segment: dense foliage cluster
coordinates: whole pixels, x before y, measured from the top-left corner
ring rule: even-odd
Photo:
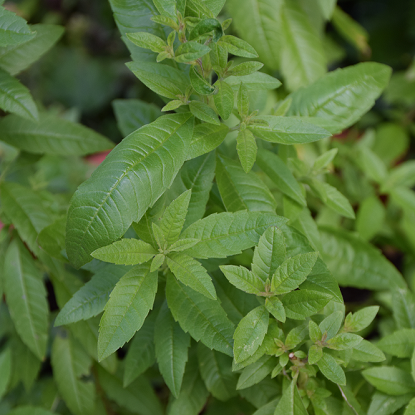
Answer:
[[[81,124],[76,112],[37,102],[17,76],[49,50],[63,35],[63,27],[53,24],[29,24],[6,4],[0,7],[0,166],[1,223],[0,242],[0,415],[95,415],[108,414],[173,415],[222,414],[289,415],[415,415],[415,192],[415,161],[401,161],[410,147],[410,134],[415,132],[415,66],[394,74],[388,65],[368,61],[334,69],[342,48],[325,31],[327,22],[365,58],[370,53],[366,31],[331,0],[109,0],[116,24],[133,60],[126,65],[146,89],[148,103],[137,99],[115,100],[114,109],[123,138],[117,145],[101,134]],[[379,251],[406,254],[398,269]],[[109,153],[96,169],[85,156],[105,151]],[[376,111],[369,112],[385,90]],[[345,305],[341,289],[350,297]]]

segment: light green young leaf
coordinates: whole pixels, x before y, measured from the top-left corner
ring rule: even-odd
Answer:
[[[191,84],[196,93],[197,93],[201,95],[210,95],[214,92],[215,88],[203,77],[201,73],[199,73],[198,67],[194,66],[194,67],[190,69],[189,75]]]
[[[361,362],[373,362],[375,363],[384,361],[386,358],[382,351],[376,346],[370,342],[366,340],[362,340],[358,345],[353,348],[352,359]]]
[[[249,112],[249,92],[247,88],[243,82],[241,82],[240,85],[237,96],[237,105],[238,111],[240,115],[242,118],[248,116]]]
[[[228,52],[234,55],[249,58],[254,58],[258,57],[258,55],[254,48],[250,44],[243,40],[231,35],[227,35],[221,37],[218,43],[221,47],[222,46],[228,50]]]
[[[271,356],[264,356],[256,362],[246,367],[242,372],[238,380],[236,388],[238,390],[246,389],[260,382],[267,376],[271,373],[274,368],[276,364],[276,359]]]
[[[10,112],[30,120],[38,120],[38,111],[35,103],[28,89],[16,79],[7,72],[1,69],[0,70],[0,107],[3,111]]]
[[[12,366],[11,351],[9,347],[0,353],[0,400],[4,396],[7,390],[10,381],[11,375]]]
[[[237,143],[237,150],[240,161],[243,168],[246,173],[249,173],[253,166],[255,162],[257,154],[257,147],[255,138],[251,131],[246,129],[240,131],[236,139]]]
[[[217,125],[219,126],[221,124],[217,115],[213,109],[208,105],[202,102],[198,101],[191,101],[189,105],[190,110],[195,117],[201,120],[211,124]]]
[[[163,265],[166,258],[164,254],[157,254],[153,259],[151,262],[150,272],[154,272],[159,270],[159,268]]]
[[[224,258],[228,256],[239,254],[244,250],[256,245],[264,231],[271,226],[281,226],[288,220],[275,214],[269,213],[239,211],[241,212],[213,214],[196,222],[187,228],[182,234],[182,238],[194,238],[201,241],[186,252],[190,256],[201,259],[214,258]]]
[[[246,315],[240,322],[236,329],[233,337],[235,342],[234,347],[234,358],[237,363],[245,360],[253,355],[262,343],[268,328],[269,316],[268,310],[263,306],[259,306]]]
[[[260,292],[264,292],[264,282],[250,271],[244,267],[238,266],[227,265],[225,266],[220,266],[221,270],[230,283],[240,290],[253,294],[259,294]]]
[[[120,279],[131,268],[113,265],[108,265],[99,271],[78,291],[72,297],[62,308],[55,321],[55,326],[65,325],[76,322],[80,320],[86,320],[97,315],[103,311],[110,294],[114,287]]]
[[[290,330],[290,331],[287,335],[285,341],[285,345],[287,349],[291,349],[302,343],[309,333],[309,329],[308,324],[305,322]]]
[[[32,153],[68,156],[73,155],[80,156],[112,149],[114,145],[111,141],[92,130],[80,124],[76,124],[51,114],[44,113],[39,115],[39,122],[27,119],[23,119],[15,115],[10,115],[2,119],[0,126],[3,141],[22,150]]]
[[[303,289],[290,292],[281,298],[283,304],[286,312],[287,317],[298,320],[303,320],[321,310],[332,298],[332,296],[321,292]]]
[[[114,289],[110,294],[110,298],[104,309],[104,313],[101,319],[98,343],[98,356],[100,361],[104,359],[121,347],[132,338],[136,331],[141,328],[148,313],[152,309],[157,289],[157,273],[150,273],[150,265],[146,264],[135,267],[125,274],[116,285]]]
[[[216,300],[216,292],[212,282],[211,278],[203,266],[198,261],[183,253],[180,252],[176,253],[169,253],[166,259],[168,266],[177,279],[192,289],[211,299]]]
[[[149,49],[154,52],[159,53],[164,51],[167,45],[164,40],[150,33],[142,32],[137,32],[135,33],[128,33],[126,36],[131,42],[138,46],[142,48]]]
[[[248,61],[250,62],[244,62],[235,66],[233,66],[228,70],[227,74],[230,76],[246,76],[254,73],[260,70],[264,65],[260,62]]]
[[[270,142],[282,144],[298,144],[314,142],[331,136],[330,132],[320,127],[293,117],[280,117],[269,115],[271,116],[260,116],[261,120],[268,122],[269,126],[264,126],[252,124],[248,126],[248,127],[256,137]]]
[[[265,305],[266,309],[273,315],[273,317],[280,321],[284,323],[286,320],[286,315],[284,307],[281,301],[278,297],[268,297],[270,298],[266,298]]]
[[[257,72],[252,74],[240,77],[229,77],[225,79],[225,82],[231,86],[235,91],[238,91],[242,82],[248,91],[261,91],[272,90],[277,88],[281,86],[281,82],[277,79],[267,74],[261,72]]]
[[[307,415],[308,412],[305,408],[297,388],[297,379],[293,379],[290,384],[285,390],[275,410],[274,415],[284,414],[289,415]]]
[[[402,358],[408,358],[412,356],[413,351],[415,347],[415,329],[408,329],[404,328],[396,331],[394,333],[384,337],[376,345],[383,351],[394,356]]]
[[[134,265],[141,264],[148,261],[156,255],[157,251],[149,244],[143,241],[136,239],[130,239],[124,238],[109,245],[98,249],[92,252],[91,256],[102,261],[113,263],[119,265]]]
[[[338,148],[334,148],[324,153],[316,159],[313,166],[313,170],[318,171],[325,169],[333,160],[336,156],[338,152]]]
[[[43,274],[38,268],[30,253],[17,237],[10,244],[5,255],[4,266],[4,286],[9,312],[17,332],[22,340],[37,357],[38,359],[43,360],[46,352],[48,332],[48,306],[46,297],[47,295],[46,290],[43,284]]]
[[[415,329],[415,296],[410,290],[406,289],[398,289],[394,291],[392,297],[392,304],[393,316],[396,323],[399,328],[411,328]]]
[[[151,312],[146,319],[142,327],[135,335],[132,340],[125,358],[125,365],[123,381],[123,386],[126,387],[129,385],[139,376],[155,363],[156,359],[155,352],[155,342],[154,338],[155,330],[155,322],[156,314]],[[168,335],[166,331],[164,335]]]
[[[8,10],[1,6],[0,7],[0,47],[11,46],[15,46],[32,39],[35,37],[36,33],[31,30],[27,23],[23,18],[18,16],[13,12]]]
[[[276,226],[272,226],[265,231],[259,240],[258,246],[255,248],[252,267],[252,272],[261,279],[265,283],[268,279],[271,280],[273,275],[278,267],[286,260],[286,249],[284,236],[282,231]]]
[[[225,82],[220,80],[215,84],[218,88],[217,93],[213,96],[215,105],[218,112],[222,119],[227,120],[230,116],[234,107],[234,92],[232,88],[229,84]]]
[[[415,383],[410,374],[407,372],[399,368],[390,366],[383,366],[381,367],[373,367],[365,370],[361,373],[365,379],[380,391],[390,395],[402,395],[408,393],[415,393]]]
[[[198,239],[194,239],[191,238],[187,239],[180,239],[170,246],[169,251],[172,252],[181,252],[191,248],[192,247],[198,243],[199,241]]]
[[[342,69],[338,69],[326,75],[309,86],[301,89],[292,94],[293,101],[289,111],[289,115],[294,115],[310,117],[322,117],[339,125],[338,132],[352,125],[373,106],[375,101],[389,82],[391,71],[389,67],[378,63],[370,62],[366,62]]]
[[[67,231],[67,251],[69,259],[78,267],[89,261],[91,252],[114,241],[123,236],[133,221],[138,222],[147,210],[170,186],[186,157],[193,130],[193,120],[188,113],[162,116],[153,123],[145,126],[122,141],[95,171],[90,178],[79,187],[72,199],[68,214]]]
[[[300,254],[283,262],[275,272],[272,278],[271,285],[271,290],[275,295],[284,294],[294,290],[307,278],[316,262],[318,255],[317,251],[312,253],[304,254]]]
[[[229,127],[223,124],[217,125],[207,123],[203,123],[195,126],[193,138],[192,139],[187,157],[187,160],[190,160],[202,155],[210,152],[219,146],[224,140],[229,131]]]
[[[294,91],[303,86],[308,85],[320,78],[326,73],[326,59],[322,42],[317,32],[312,26],[305,10],[303,10],[299,4],[293,0],[287,0],[282,8],[281,19],[282,44],[281,53],[281,71],[285,79],[285,84],[289,91]]]
[[[197,60],[205,55],[210,52],[210,48],[203,44],[199,43],[195,41],[188,41],[188,42],[181,44],[175,53],[175,60],[180,63],[186,63]]]
[[[344,312],[340,311],[335,311],[324,319],[319,325],[320,330],[323,334],[326,333],[327,335],[327,339],[330,339],[334,337],[338,332],[339,331],[343,321],[344,316]]]
[[[190,336],[181,329],[178,323],[174,321],[173,317],[166,303],[162,307],[157,318],[155,328],[155,334],[154,339],[156,356],[160,372],[163,378],[173,395],[178,398],[182,384],[186,363],[188,359],[188,349],[190,345]]]
[[[379,310],[379,306],[369,306],[371,307],[366,307],[354,313],[350,313],[346,316],[344,326],[344,331],[349,332],[358,332],[370,325],[376,316]]]
[[[243,170],[238,162],[219,154],[218,153],[216,167],[216,179],[223,202],[227,210],[231,212],[242,210],[268,212],[275,212],[276,208],[276,202],[272,194],[268,188],[258,176],[254,172],[247,173]]]
[[[157,223],[158,222],[154,222],[150,225],[152,225],[152,229],[154,237],[155,240],[159,248],[160,249],[165,250],[167,247],[167,243],[163,232]]]
[[[308,362],[311,366],[319,362],[318,361],[322,358],[323,354],[323,352],[322,348],[316,345],[312,345],[309,349],[308,356]]]
[[[346,384],[346,378],[343,370],[333,357],[327,353],[323,353],[323,355],[317,363],[319,369],[326,378],[333,382],[337,384],[344,385]]]
[[[51,360],[54,377],[56,383],[60,394],[68,407],[75,415],[89,415],[93,413],[95,404],[95,389],[94,384],[90,381],[80,380],[84,376],[88,376],[90,371],[91,360],[78,342],[71,337],[64,338],[56,336],[53,343]]]
[[[171,18],[175,20],[177,19],[177,15],[176,6],[177,1],[175,0],[153,0],[153,2],[157,9],[160,14]]]
[[[303,206],[306,206],[306,201],[302,191],[301,187],[285,163],[275,154],[270,151],[263,149],[259,149],[257,157],[257,164],[264,173],[272,180],[274,185],[282,192]]]
[[[217,399],[224,401],[229,400],[237,394],[236,389],[237,379],[236,374],[232,372],[232,359],[228,356],[224,354],[208,348],[201,343],[198,343],[197,350],[200,374],[209,392]]]
[[[310,320],[309,323],[309,336],[312,342],[317,343],[315,342],[321,341],[323,334],[321,330],[317,324],[314,321]]]
[[[335,336],[327,341],[326,344],[328,348],[336,350],[345,350],[353,348],[359,345],[363,338],[358,335],[350,333],[340,333]]]
[[[231,356],[233,343],[232,336],[235,328],[220,305],[218,301],[212,300],[180,283],[170,273],[167,278],[166,296],[169,307],[175,319],[180,325],[185,332],[189,332],[192,337],[197,341],[201,341],[209,348],[214,349]]]

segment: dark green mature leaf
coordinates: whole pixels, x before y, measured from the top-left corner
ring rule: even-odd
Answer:
[[[36,265],[30,253],[17,238],[10,244],[6,253],[4,267],[4,276],[5,292],[10,314],[17,332],[22,340],[37,357],[42,361],[45,355],[48,331],[48,308],[46,296],[46,290],[43,284],[42,278],[42,274]]]
[[[370,62],[362,63],[343,69],[338,69],[328,74],[308,87],[299,90],[292,94],[292,104],[289,111],[289,115],[296,115],[312,117],[320,117],[334,122],[339,125],[339,131],[352,125],[373,106],[375,101],[389,82],[391,71],[389,67],[378,63]]]
[[[284,144],[297,144],[314,142],[331,136],[330,132],[320,127],[293,117],[261,116],[260,120],[265,120],[270,126],[264,126],[252,124],[248,126],[255,136],[269,142]]]
[[[345,231],[339,231],[325,227],[320,229],[322,238],[323,251],[321,253],[328,267],[332,270],[335,277],[341,285],[376,290],[386,290],[395,287],[404,288],[406,284],[400,274],[392,264],[386,260],[378,250],[363,240]]]
[[[4,70],[0,69],[0,108],[5,111],[13,113],[30,120],[38,120],[38,113],[37,108],[29,91],[26,87]]]
[[[150,264],[146,264],[135,267],[122,277],[110,294],[110,298],[104,309],[104,313],[101,319],[98,343],[98,354],[99,360],[103,360],[131,339],[135,333],[141,328],[148,313],[153,306],[158,284],[157,273],[150,273]]]
[[[27,406],[19,406],[8,413],[8,415],[53,415],[53,413],[41,407]]]
[[[91,361],[89,357],[77,341],[70,337],[64,338],[56,336],[53,343],[52,350],[52,365],[54,376],[59,392],[70,410],[77,415],[88,415],[93,413],[95,404],[95,389],[94,384],[90,381],[81,380],[81,377],[89,375]]]
[[[402,358],[408,358],[412,356],[413,351],[415,347],[415,329],[400,329],[389,335],[382,338],[376,345],[383,351],[394,356]]]
[[[259,306],[246,315],[240,322],[236,329],[233,337],[235,342],[234,347],[234,358],[237,363],[247,359],[253,355],[262,343],[266,334],[268,328],[269,316],[268,310],[263,306]]]
[[[332,298],[331,296],[325,293],[304,289],[294,291],[287,294],[283,297],[281,299],[285,309],[287,317],[298,320],[303,320],[321,310]]]
[[[63,34],[64,28],[56,25],[42,24],[31,25],[31,27],[36,35],[23,43],[0,48],[0,67],[7,71],[12,75],[15,75],[27,68],[36,61],[52,47],[60,38]]]
[[[271,192],[259,177],[253,172],[247,173],[242,169],[239,163],[222,155],[218,154],[216,168],[216,179],[223,202],[226,208],[229,212],[233,212],[241,210],[269,212],[275,212],[276,208],[276,202]]]
[[[242,251],[251,247],[258,243],[260,236],[269,226],[281,226],[288,221],[284,218],[271,213],[266,213],[241,211],[234,213],[227,213],[213,214],[196,222],[187,228],[182,234],[182,238],[193,238],[201,240],[197,244],[185,253],[196,258],[223,258],[241,253]]]
[[[186,158],[189,160],[210,152],[219,146],[224,140],[229,131],[229,127],[223,124],[219,125],[204,123],[195,126],[193,137],[190,145],[189,152]]]
[[[62,308],[55,321],[55,326],[59,326],[76,322],[80,320],[86,320],[97,315],[103,311],[110,294],[121,277],[129,271],[130,267],[119,266],[115,265],[108,265],[99,271],[78,291],[72,297]]]
[[[18,16],[14,13],[0,6],[0,46],[3,47],[13,45],[17,45],[29,40],[33,38],[35,34],[30,28],[27,23],[23,18]]]
[[[302,401],[298,391],[296,383],[297,381],[295,378],[291,383],[285,390],[282,397],[279,402],[275,410],[275,415],[279,414],[296,415],[307,415],[307,412]]]
[[[35,122],[31,120],[23,119],[17,116],[13,115],[6,117],[0,122],[1,138],[5,142],[22,150],[37,154],[64,155],[76,155],[80,156],[111,149],[113,147],[113,143],[101,135],[88,128],[57,117],[51,114],[41,114],[39,122]]]
[[[253,294],[258,294],[264,291],[264,282],[260,278],[244,267],[240,266],[239,267],[230,265],[225,266],[221,266],[220,268],[223,273],[230,283],[232,284],[240,290]]]
[[[0,353],[0,399],[3,397],[8,387],[9,382],[10,382],[12,363],[11,356],[11,352],[10,348],[7,348]]]
[[[167,278],[166,296],[168,304],[175,319],[180,325],[185,332],[189,332],[192,337],[197,341],[201,341],[209,348],[214,349],[231,356],[233,343],[232,336],[234,329],[233,325],[218,302],[210,299],[180,283],[171,274]]]
[[[291,172],[285,164],[276,154],[264,149],[259,149],[257,157],[257,164],[272,181],[279,190],[303,206],[306,206],[306,201],[302,191],[301,187]]]
[[[185,159],[191,139],[193,122],[189,114],[166,115],[133,133],[119,144],[96,170],[88,180],[80,186],[72,199],[68,214],[67,231],[67,251],[69,259],[78,267],[89,261],[91,252],[116,240],[125,233],[133,221],[138,222],[147,210],[164,192],[171,184]]]
[[[363,376],[366,380],[380,391],[390,395],[402,395],[408,393],[415,393],[415,383],[410,374],[407,372],[399,368],[390,366],[384,366],[382,367],[374,367],[367,369],[362,372]]]
[[[338,384],[342,385],[346,385],[346,378],[343,370],[333,357],[327,353],[323,353],[323,355],[317,363],[318,367],[324,376],[331,381]]]
[[[155,350],[158,366],[163,378],[173,395],[177,398],[179,395],[183,379],[186,363],[188,359],[188,349],[190,346],[190,336],[181,329],[178,323],[174,321],[172,314],[165,303],[161,309],[156,321],[154,341],[155,343]]]

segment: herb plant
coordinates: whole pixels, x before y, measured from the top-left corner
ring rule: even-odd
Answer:
[[[205,414],[307,415],[415,413],[415,298],[405,277],[369,242],[381,238],[414,255],[415,170],[413,161],[393,163],[407,148],[406,139],[397,140],[398,150],[369,125],[360,139],[346,139],[388,86],[385,102],[398,106],[399,98],[389,84],[391,69],[382,63],[366,62],[327,72],[330,55],[324,43],[324,25],[328,20],[360,52],[368,51],[364,30],[332,1],[312,0],[312,7],[295,0],[110,0],[115,20],[133,60],[126,67],[163,103],[162,109],[138,100],[116,100],[114,107],[120,129],[126,137],[113,148],[112,141],[60,114],[35,104],[28,89],[14,77],[58,41],[63,29],[52,25],[31,25],[0,5],[0,108],[7,113],[0,121],[1,159],[1,266],[0,291],[5,297],[1,305],[0,414],[152,414],[187,415]],[[339,286],[370,290],[374,293],[363,307],[346,307]],[[104,161],[92,172],[81,156],[112,149]],[[396,74],[390,84],[406,82]],[[47,309],[52,297],[58,309]],[[313,7],[313,19],[306,8]]]

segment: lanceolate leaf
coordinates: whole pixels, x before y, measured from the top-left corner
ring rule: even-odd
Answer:
[[[201,241],[185,253],[196,258],[225,258],[226,256],[235,255],[255,245],[264,231],[271,226],[282,226],[287,220],[272,213],[265,213],[241,211],[234,213],[227,213],[213,214],[196,222],[183,232],[182,238],[194,238]]]
[[[285,308],[287,317],[298,320],[303,320],[319,311],[329,302],[332,297],[327,294],[315,291],[307,290],[302,289],[288,293],[283,297],[281,299]]]
[[[1,47],[13,45],[17,45],[33,38],[35,34],[30,28],[27,23],[23,18],[18,16],[14,13],[0,6],[0,45]]]
[[[234,326],[228,318],[218,301],[212,300],[178,282],[171,274],[167,278],[166,296],[168,304],[175,319],[180,325],[185,332],[189,332],[192,337],[197,341],[201,340],[207,347],[217,350],[228,355],[232,356],[232,348],[233,344],[232,337]]]
[[[230,265],[225,266],[221,266],[220,268],[230,283],[239,289],[248,293],[254,294],[258,294],[264,291],[264,282],[250,271],[244,267],[240,266],[239,267]]]
[[[234,90],[238,91],[242,82],[248,91],[252,91],[271,90],[275,89],[281,86],[281,82],[277,79],[267,74],[261,72],[257,72],[252,74],[244,76],[238,77],[233,77],[233,76],[226,78],[225,82],[229,84]]]
[[[376,345],[383,351],[394,356],[402,358],[408,358],[412,356],[413,351],[415,348],[415,329],[400,329],[389,335],[382,338]]]
[[[177,398],[179,395],[183,379],[186,363],[188,359],[188,349],[190,346],[190,336],[182,330],[177,322],[175,322],[168,307],[165,303],[161,309],[156,321],[155,330],[155,335],[154,339],[156,356],[159,368],[164,380],[168,386],[173,395]]]
[[[410,374],[407,372],[399,368],[391,366],[384,366],[382,367],[374,367],[364,370],[362,373],[366,380],[380,391],[390,395],[402,395],[408,393],[415,393],[415,383]]]
[[[33,100],[28,89],[16,79],[4,70],[0,69],[0,108],[7,112],[11,112],[25,118],[32,120],[37,120],[38,116],[38,113],[36,105]]]
[[[149,206],[153,204],[170,185],[185,160],[192,133],[193,119],[190,119],[190,114],[179,114],[160,117],[157,121],[142,128],[129,136],[118,145],[84,184],[80,186],[72,199],[68,214],[67,231],[67,251],[69,259],[77,266],[81,266],[90,260],[90,253],[96,249],[107,245],[122,236],[127,230],[133,221],[138,222]]]
[[[140,329],[150,309],[152,309],[157,289],[157,273],[150,273],[150,265],[146,264],[135,267],[122,277],[115,287],[111,294],[108,302],[105,307],[103,316],[100,323],[100,330],[98,342],[98,355],[100,361],[107,357],[121,347],[132,338],[136,331]]]
[[[39,359],[43,360],[46,350],[48,327],[48,308],[46,296],[46,290],[43,284],[42,278],[42,274],[37,267],[31,255],[19,240],[15,239],[10,245],[6,253],[4,267],[4,278],[6,299],[15,328],[22,340]]]
[[[275,414],[300,415],[306,415],[307,413],[298,391],[296,383],[296,378],[290,382],[292,383],[285,389],[282,397],[279,402],[275,410]]]
[[[214,102],[217,110],[219,114],[224,120],[228,119],[234,107],[234,91],[226,82],[222,81],[218,81],[216,85],[218,89],[216,95],[214,95]]]
[[[333,357],[327,353],[323,353],[323,355],[317,363],[318,366],[323,375],[333,382],[342,385],[346,385],[346,378],[343,370]]]
[[[245,172],[248,174],[255,162],[257,153],[257,147],[255,138],[250,130],[245,129],[240,131],[237,137],[237,149],[239,158],[242,166]]]
[[[64,155],[62,156],[75,155],[80,156],[111,149],[113,147],[113,143],[99,134],[88,128],[57,117],[51,114],[41,114],[39,122],[23,119],[15,115],[11,115],[3,119],[0,123],[0,128],[2,132],[1,139],[7,143],[20,149],[29,152],[37,154]]]

